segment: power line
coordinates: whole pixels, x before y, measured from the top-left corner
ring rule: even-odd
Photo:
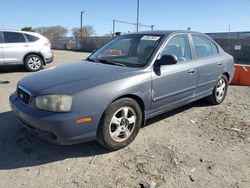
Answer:
[[[85,12],[84,14],[89,17],[104,21],[110,22],[111,20],[113,23],[113,33],[114,35],[115,27],[115,23],[117,22],[126,24],[133,25],[136,27],[136,31],[140,30],[139,29],[139,27],[151,28],[149,29],[153,30],[154,29],[154,25],[147,25],[139,23],[139,10],[137,13],[137,23],[130,22],[122,20],[114,19],[107,18],[103,18],[96,16],[90,14]],[[138,5],[138,10],[139,8],[139,3]]]
[[[115,26],[116,22],[122,23],[126,24],[133,25],[139,28],[139,26],[147,28],[151,28],[152,31],[154,29],[154,25],[146,25],[138,23],[139,24],[135,23],[122,20],[118,20],[114,19],[113,22],[113,35],[115,35],[115,28],[116,30]]]
[[[106,21],[111,21],[113,19],[103,18],[99,17],[91,15],[92,14],[85,13],[85,16],[86,14],[89,18],[90,17],[101,20]]]

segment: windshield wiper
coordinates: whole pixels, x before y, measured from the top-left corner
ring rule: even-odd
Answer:
[[[111,61],[107,59],[97,59],[87,58],[88,61],[91,61],[96,63],[100,63],[114,65],[126,67],[124,64],[119,63]]]
[[[114,65],[126,67],[124,64],[119,63],[111,61],[107,59],[97,59],[97,61],[101,62],[101,63]]]
[[[94,59],[88,57],[86,60],[89,61],[97,63],[100,63],[98,60]]]

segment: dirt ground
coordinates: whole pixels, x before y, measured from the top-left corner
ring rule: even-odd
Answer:
[[[146,126],[142,128],[137,137],[131,145],[119,151],[109,152],[97,143],[93,142],[71,146],[60,146],[49,144],[32,135],[20,126],[11,112],[8,102],[9,95],[15,90],[18,80],[26,75],[33,74],[21,69],[12,68],[0,70],[0,80],[9,80],[10,84],[0,84],[0,187],[60,187],[64,188],[73,187],[147,187],[147,183],[154,187],[175,187],[250,187],[250,87],[230,86],[227,97],[223,104],[216,106],[210,106],[203,102],[199,101],[149,120]],[[54,63],[48,67],[76,61],[86,58],[87,54],[74,52],[56,51],[56,57]]]

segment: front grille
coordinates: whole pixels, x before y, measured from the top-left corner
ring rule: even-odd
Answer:
[[[26,104],[29,104],[30,103],[31,95],[25,88],[19,86],[17,89],[18,98],[23,102]]]

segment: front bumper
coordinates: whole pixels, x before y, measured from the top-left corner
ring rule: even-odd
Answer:
[[[12,110],[21,124],[32,133],[50,142],[62,145],[68,145],[80,143],[90,141],[96,139],[96,131],[98,126],[98,122],[95,117],[91,117],[94,119],[90,122],[88,122],[81,124],[76,124],[75,121],[84,117],[78,114],[68,113],[58,113],[43,111],[32,107],[25,104],[19,100],[16,93],[11,95],[9,100]]]

